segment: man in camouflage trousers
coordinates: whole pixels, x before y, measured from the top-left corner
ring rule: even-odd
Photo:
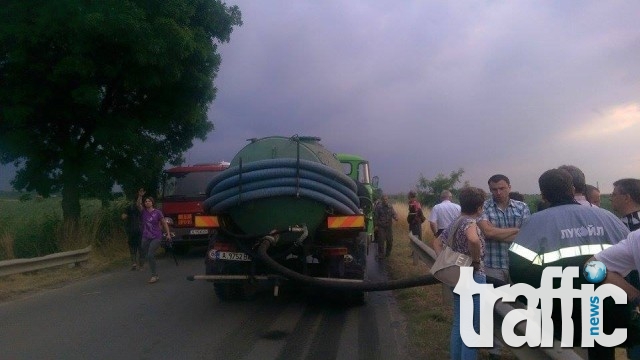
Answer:
[[[387,195],[382,195],[381,200],[376,206],[374,210],[374,227],[377,245],[378,245],[378,253],[376,257],[378,259],[383,259],[391,253],[393,242],[392,224],[393,220],[397,221],[398,219],[397,215],[391,204],[389,204]]]

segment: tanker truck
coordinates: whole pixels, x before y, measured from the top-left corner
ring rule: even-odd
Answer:
[[[274,295],[278,296],[279,286],[286,284],[301,285],[299,279],[324,280],[361,284],[365,280],[368,245],[373,240],[373,195],[378,178],[370,178],[368,162],[359,156],[344,154],[337,155],[325,148],[317,137],[289,136],[272,136],[252,140],[234,156],[228,168],[216,176],[207,186],[207,199],[202,203],[206,213],[215,219],[218,229],[209,244],[205,259],[205,275],[193,275],[188,280],[205,280],[213,282],[215,293],[220,300],[240,299],[254,295],[265,283],[273,287]],[[350,302],[364,302],[364,292],[360,290],[345,290],[338,293]]]

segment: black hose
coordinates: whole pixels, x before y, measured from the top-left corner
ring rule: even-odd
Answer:
[[[292,280],[323,288],[371,292],[372,291],[383,291],[407,288],[427,285],[440,284],[438,280],[431,275],[424,275],[411,278],[374,283],[368,282],[355,283],[351,282],[345,282],[338,279],[334,280],[328,279],[320,279],[298,273],[280,264],[274,260],[267,254],[267,250],[271,245],[271,241],[263,240],[259,246],[257,256],[263,261],[266,266]]]

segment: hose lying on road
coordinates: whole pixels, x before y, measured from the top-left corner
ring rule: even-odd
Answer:
[[[311,277],[292,270],[282,265],[268,255],[268,250],[275,241],[271,235],[273,235],[293,230],[290,229],[286,230],[275,231],[270,235],[248,235],[244,236],[245,239],[258,238],[262,238],[256,252],[245,249],[244,250],[259,259],[269,268],[273,271],[280,274],[287,279],[322,288],[341,290],[361,291],[368,292],[393,290],[414,287],[441,284],[441,282],[430,274],[410,278],[380,282],[373,282],[359,281],[355,279],[343,279],[339,278],[333,279]],[[504,281],[487,276],[486,280],[488,284],[492,284],[497,287],[509,284]],[[187,277],[187,280],[192,281],[199,277],[192,275]]]
[[[373,282],[346,282],[342,279],[320,279],[298,273],[281,265],[270,257],[267,252],[272,243],[269,239],[269,237],[265,237],[258,248],[258,258],[263,261],[266,266],[288,278],[288,279],[323,288],[328,288],[342,290],[365,291],[365,292],[393,290],[428,285],[439,284],[440,282],[431,275],[426,275],[403,279],[371,283]]]

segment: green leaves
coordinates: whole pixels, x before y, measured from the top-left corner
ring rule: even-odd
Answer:
[[[14,186],[18,189],[36,190],[43,194],[66,187],[64,194],[78,199],[64,199],[68,209],[73,209],[80,196],[107,194],[115,183],[134,188],[137,183],[148,183],[157,177],[165,163],[179,161],[192,144],[194,138],[204,139],[213,126],[207,119],[207,110],[215,95],[214,79],[221,64],[215,41],[228,41],[233,27],[242,24],[239,9],[217,1],[205,0],[129,1],[109,0],[90,2],[81,0],[33,1],[9,0],[0,12],[0,95],[0,162],[20,164]],[[64,213],[65,217],[80,215]]]
[[[421,174],[417,185],[418,193],[418,197],[421,203],[425,204],[432,207],[439,201],[440,195],[443,190],[450,190],[455,196],[457,193],[455,186],[461,181],[461,178],[464,173],[464,169],[462,167],[456,171],[451,171],[448,177],[441,173],[437,174],[433,180],[427,179]]]

